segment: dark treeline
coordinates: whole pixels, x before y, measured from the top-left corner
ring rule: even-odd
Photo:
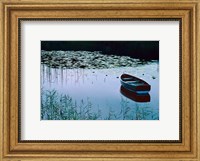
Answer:
[[[159,58],[159,41],[42,41],[41,44],[41,50],[51,51],[52,50],[74,51],[102,51],[102,54],[108,54],[118,55],[122,56],[122,55],[140,59],[153,60],[151,59],[158,60]]]

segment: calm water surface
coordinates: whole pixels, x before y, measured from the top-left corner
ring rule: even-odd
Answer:
[[[90,112],[99,114],[96,119],[101,120],[159,120],[159,61],[154,61],[146,64],[140,65],[136,67],[124,67],[108,69],[59,69],[51,68],[45,65],[41,65],[41,91],[56,91],[58,95],[65,95],[70,97],[72,101],[77,106],[81,106],[85,102],[90,103]],[[139,77],[147,82],[151,85],[150,98],[150,102],[137,102],[132,100],[121,94],[120,89],[121,86],[120,81],[120,74],[127,73]],[[42,93],[42,103],[45,103],[47,97],[45,97],[43,92]],[[47,115],[41,119],[48,119]],[[84,120],[84,118],[76,118],[80,120]],[[61,110],[60,113],[64,115]],[[58,96],[56,99],[60,99]],[[50,119],[56,119],[55,117]]]

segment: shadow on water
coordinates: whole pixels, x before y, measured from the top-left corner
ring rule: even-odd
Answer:
[[[120,90],[121,94],[126,97],[136,102],[150,102],[150,95],[148,94],[138,94],[130,91],[126,89],[122,86],[121,85]]]

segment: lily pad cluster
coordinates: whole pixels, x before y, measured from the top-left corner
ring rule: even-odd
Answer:
[[[109,55],[103,54],[99,51],[92,51],[94,52],[88,51],[41,51],[41,63],[53,68],[63,68],[72,69],[76,68],[95,69],[102,69],[120,67],[133,67],[141,63],[142,62],[138,59],[134,59],[128,56]]]

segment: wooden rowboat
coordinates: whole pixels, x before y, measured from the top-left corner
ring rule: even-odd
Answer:
[[[121,85],[128,90],[134,92],[138,94],[146,94],[150,91],[151,87],[148,83],[143,80],[128,74],[122,74],[121,77]]]

